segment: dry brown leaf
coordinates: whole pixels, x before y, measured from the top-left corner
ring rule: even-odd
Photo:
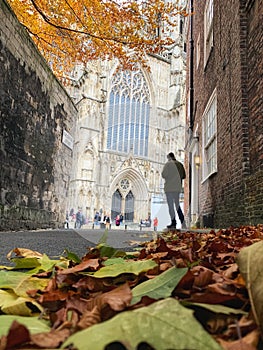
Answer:
[[[4,348],[2,348],[6,350],[10,349],[14,349],[18,348],[21,344],[26,343],[30,341],[30,334],[28,330],[25,326],[21,324],[16,321],[13,321],[13,322],[6,337],[6,343]]]
[[[71,268],[60,270],[59,274],[64,275],[69,274],[76,273],[87,270],[90,271],[96,271],[100,268],[99,259],[88,259],[78,264]]]
[[[217,340],[222,347],[226,350],[257,350],[257,346],[259,341],[260,335],[260,334],[259,330],[254,330],[241,339],[240,339],[233,341],[226,341],[222,339],[217,339]]]
[[[44,255],[40,253],[39,252],[24,248],[14,248],[14,249],[10,251],[7,255],[7,259],[10,260],[12,257],[12,255],[14,252],[16,257],[32,258],[37,257],[35,258],[40,258]]]
[[[59,347],[69,336],[71,334],[70,329],[65,328],[61,330],[55,330],[48,333],[43,333],[35,334],[31,335],[31,344],[37,346],[41,348],[45,348],[54,349]]]
[[[126,283],[109,292],[103,293],[88,301],[88,310],[92,310],[96,305],[98,308],[98,310],[101,310],[104,305],[109,305],[112,310],[117,311],[121,311],[128,307],[132,298],[132,293],[128,283]]]
[[[96,306],[90,311],[88,310],[84,312],[80,320],[77,325],[78,328],[80,329],[84,329],[89,327],[100,322],[101,322],[100,312],[99,311],[97,306]]]

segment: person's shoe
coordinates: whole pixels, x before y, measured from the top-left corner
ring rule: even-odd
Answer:
[[[174,220],[171,221],[173,222],[169,225],[167,225],[168,230],[169,229],[173,228],[174,230],[176,227],[176,221]]]

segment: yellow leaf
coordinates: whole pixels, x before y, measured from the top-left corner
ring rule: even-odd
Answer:
[[[7,255],[7,259],[8,257],[9,261],[12,257],[12,255],[14,252],[16,256],[19,257],[28,257],[32,258],[36,257],[37,258],[41,258],[42,256],[41,252],[40,254],[39,252],[24,248],[14,248],[14,249],[10,251]]]
[[[0,290],[0,305],[1,311],[5,314],[13,315],[26,316],[31,316],[38,311],[39,313],[43,311],[43,309],[41,305],[40,305],[34,300],[28,297],[27,298],[23,297],[18,297],[14,292],[10,290],[8,291]]]

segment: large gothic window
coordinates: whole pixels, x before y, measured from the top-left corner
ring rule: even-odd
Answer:
[[[132,151],[134,155],[144,156],[148,156],[149,119],[150,115],[149,92],[145,79],[141,71],[119,71],[113,78],[109,101],[109,106],[107,144],[107,149],[119,152],[128,153]]]

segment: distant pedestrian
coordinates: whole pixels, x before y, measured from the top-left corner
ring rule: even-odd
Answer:
[[[104,217],[104,219],[103,219],[106,229],[110,229],[110,225],[111,221],[110,218],[108,214],[107,213]]]
[[[123,217],[124,218],[122,213],[120,213],[119,217],[120,221],[120,225],[122,225],[123,221]]]
[[[116,226],[120,226],[120,217],[118,214],[115,219],[115,224]]]
[[[151,221],[151,216],[149,215],[147,220],[148,222],[149,227],[151,227],[152,219]]]
[[[66,229],[69,229],[69,215],[68,211],[66,211],[65,226]]]
[[[185,170],[183,164],[176,160],[174,153],[170,152],[167,156],[168,161],[164,166],[162,173],[162,177],[165,179],[164,190],[166,195],[169,213],[171,220],[171,224],[166,226],[169,228],[176,228],[176,223],[175,206],[177,211],[177,212],[183,228],[184,226],[185,228],[184,215],[180,207],[179,201],[179,197],[182,190],[182,181],[186,176]]]
[[[98,225],[101,219],[100,216],[99,212],[98,211],[95,213],[94,220],[95,225]]]
[[[155,231],[157,231],[158,225],[158,219],[156,216],[153,221],[154,232]]]
[[[83,215],[81,209],[79,209],[76,215],[76,217],[75,228],[80,229],[84,223],[85,220]]]

